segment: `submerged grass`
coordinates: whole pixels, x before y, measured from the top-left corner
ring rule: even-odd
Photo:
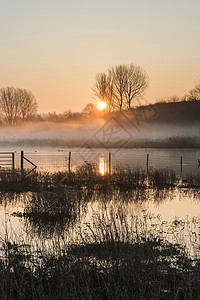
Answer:
[[[192,260],[181,246],[177,244],[172,244],[163,239],[163,233],[155,234],[147,229],[145,219],[132,219],[131,224],[122,210],[118,211],[118,218],[112,209],[108,214],[97,214],[93,216],[92,222],[88,223],[88,229],[85,233],[81,228],[75,243],[68,243],[64,237],[58,238],[46,247],[37,245],[33,248],[27,244],[6,239],[2,240],[0,267],[0,299],[139,299],[187,299],[194,300],[199,299],[200,291],[200,263],[198,259]]]
[[[150,169],[148,173],[142,170],[118,169],[114,170],[112,174],[100,175],[95,166],[83,166],[70,174],[61,172],[51,174],[35,172],[26,177],[21,178],[19,171],[14,174],[10,173],[1,174],[0,189],[4,191],[32,191],[24,202],[24,213],[17,213],[29,223],[28,232],[31,233],[31,227],[39,231],[46,228],[49,245],[42,239],[38,244],[30,245],[19,239],[10,239],[7,234],[1,241],[0,274],[0,299],[133,299],[186,299],[194,300],[199,299],[200,291],[200,263],[199,258],[191,258],[184,247],[178,244],[168,242],[161,226],[156,231],[154,221],[148,226],[147,216],[127,218],[127,213],[123,210],[122,202],[117,206],[113,200],[114,208],[106,205],[112,198],[112,192],[116,193],[116,198],[118,202],[121,194],[134,196],[134,200],[147,197],[149,190],[154,190],[157,197],[161,199],[161,193],[168,193],[170,189],[178,188],[180,180],[172,171]],[[74,225],[80,216],[81,209],[90,204],[96,192],[97,196],[103,194],[102,206],[106,209],[97,213],[92,213],[92,219],[84,223],[84,215],[81,225],[73,238],[69,239],[66,224]],[[184,182],[184,186],[199,185],[199,178],[189,178]],[[56,237],[53,241],[53,228],[57,228]],[[179,224],[177,220],[173,227],[178,228]]]

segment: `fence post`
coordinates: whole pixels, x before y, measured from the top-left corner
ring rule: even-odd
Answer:
[[[24,156],[24,152],[22,149],[21,154],[21,177],[23,177],[23,170]]]
[[[147,171],[148,173],[149,161],[149,154],[147,154],[147,159],[146,163]]]
[[[109,151],[109,174],[111,174],[111,153]]]
[[[71,169],[71,150],[69,153],[69,158],[68,171],[70,175]]]
[[[182,168],[183,160],[182,155],[180,161],[181,172],[182,172]]]
[[[15,156],[13,151],[12,154],[12,169],[14,173],[15,165]]]

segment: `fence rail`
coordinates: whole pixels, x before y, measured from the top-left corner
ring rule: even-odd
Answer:
[[[13,152],[0,152],[0,167],[11,168],[12,168],[13,171],[15,168],[15,153]]]

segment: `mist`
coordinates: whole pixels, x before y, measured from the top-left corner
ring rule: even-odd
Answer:
[[[137,124],[124,124],[115,119],[104,120],[99,118],[95,120],[94,119],[84,123],[76,121],[68,123],[57,123],[45,122],[15,126],[6,126],[0,127],[0,139],[1,145],[7,145],[8,141],[10,146],[14,145],[18,142],[19,145],[23,140],[23,145],[26,145],[26,141],[37,140],[37,145],[43,145],[43,147],[48,139],[48,146],[58,146],[55,142],[60,140],[63,144],[67,143],[68,146],[73,146],[75,141],[77,147],[88,141],[94,141],[97,139],[102,139],[105,133],[111,131],[115,136],[115,142],[122,139],[136,140],[160,140],[172,137],[200,137],[200,129],[197,123],[187,125],[180,124],[172,125],[156,123],[148,124],[149,123]],[[108,141],[112,143],[112,140]]]

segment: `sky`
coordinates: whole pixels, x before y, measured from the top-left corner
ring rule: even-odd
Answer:
[[[62,112],[69,109],[73,111],[81,111],[86,104],[93,101],[92,87],[94,83],[96,74],[100,72],[106,72],[108,68],[116,65],[133,63],[142,67],[148,74],[150,78],[150,85],[144,96],[150,104],[161,98],[177,95],[182,96],[200,80],[200,0],[194,0],[103,0],[99,1],[93,0],[0,0],[0,87],[14,86],[31,90],[37,100],[39,112]]]

